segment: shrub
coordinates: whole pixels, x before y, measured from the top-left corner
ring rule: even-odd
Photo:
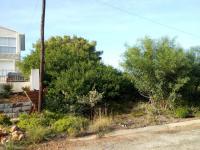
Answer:
[[[191,64],[187,56],[185,51],[176,44],[174,39],[171,40],[167,38],[162,38],[158,40],[154,40],[150,38],[146,37],[147,38],[141,39],[139,43],[132,47],[128,47],[128,48],[124,55],[124,63],[122,64],[126,72],[128,72],[132,78],[135,84],[135,86],[142,95],[146,97],[152,102],[160,101],[163,100],[167,100],[171,102],[172,105],[174,101],[180,100],[182,95],[181,91],[184,86],[189,82],[190,78]]]
[[[83,130],[87,128],[88,124],[88,120],[82,117],[68,116],[65,117],[61,119],[60,119],[53,124],[53,129],[57,132],[68,132],[66,133],[70,136],[75,136],[80,134]]]
[[[27,128],[26,131],[27,137],[27,141],[31,143],[38,143],[45,139],[49,135],[51,134],[51,130],[52,129],[41,126],[33,126],[35,127]]]
[[[185,107],[179,107],[181,108],[177,108],[175,111],[175,113],[176,117],[180,118],[184,118],[189,117],[190,113],[189,109]]]
[[[6,125],[7,126],[12,125],[12,122],[11,122],[9,117],[5,116],[7,115],[0,114],[0,124],[5,126]]]
[[[61,114],[59,114],[47,111],[44,111],[44,112],[40,114],[36,113],[30,114],[31,115],[25,114],[21,114],[19,118],[18,126],[21,128],[25,129],[39,126],[50,126],[59,119],[63,117],[63,115]]]
[[[44,111],[41,115],[42,119],[41,117],[41,121],[42,125],[46,126],[50,126],[51,125],[59,119],[63,118],[65,116],[63,114],[51,112],[46,110],[47,111]]]
[[[30,87],[29,86],[26,86],[22,87],[22,90],[26,92],[29,92],[30,91]]]
[[[195,112],[194,116],[195,114],[195,117],[200,117],[200,111],[196,111],[198,112]]]
[[[10,94],[11,96],[13,86],[10,84],[5,84],[2,86],[3,88],[2,96],[5,98],[9,98]]]
[[[18,126],[23,129],[28,129],[33,128],[39,126],[41,126],[42,122],[42,119],[40,115],[36,113],[34,113],[30,115],[26,114],[21,114],[19,117],[19,119]]]
[[[111,127],[112,119],[108,117],[101,117],[103,118],[99,118],[95,120],[94,121],[90,126],[90,130],[93,132],[99,134],[97,135],[101,137],[102,136],[111,129]]]

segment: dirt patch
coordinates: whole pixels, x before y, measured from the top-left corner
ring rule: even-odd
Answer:
[[[0,100],[0,104],[8,103],[12,103],[25,102],[29,101],[27,96],[23,93],[16,93],[9,96],[11,97],[8,98],[1,98]]]

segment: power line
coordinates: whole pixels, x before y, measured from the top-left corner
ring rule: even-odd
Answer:
[[[200,36],[189,32],[183,30],[175,27],[173,26],[168,25],[157,21],[141,15],[127,10],[121,8],[117,6],[115,6],[109,3],[101,1],[102,0],[97,0],[97,2],[108,7],[112,8],[127,14],[131,16],[137,17],[141,19],[152,23],[166,28],[182,33],[186,35],[192,36],[192,37],[200,39]]]

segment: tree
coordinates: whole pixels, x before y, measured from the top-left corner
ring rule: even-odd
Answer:
[[[191,64],[184,51],[181,47],[177,46],[174,39],[170,40],[169,38],[162,38],[159,40],[154,40],[148,37],[143,38],[145,39],[140,40],[138,44],[132,47],[128,47],[128,48],[124,55],[124,61],[122,65],[126,71],[130,74],[134,83],[136,87],[143,96],[148,97],[151,103],[155,103],[159,101],[163,101],[173,103],[177,100],[182,96],[180,92],[181,88],[189,82],[190,78],[189,74],[191,70]]]
[[[46,54],[46,69],[45,82],[48,90],[46,96],[45,103],[46,101],[46,108],[52,111],[64,112],[85,113],[89,112],[90,106],[86,104],[80,103],[80,98],[88,94],[95,87],[96,91],[102,93],[102,98],[97,104],[101,106],[104,105],[108,106],[112,102],[118,102],[133,99],[135,92],[133,85],[123,74],[123,73],[112,67],[104,65],[101,61],[101,51],[96,51],[96,42],[90,42],[82,38],[65,36],[61,37],[53,37],[45,42]],[[25,75],[29,75],[31,68],[39,68],[39,55],[40,49],[38,41],[34,46],[35,50],[29,55],[25,57],[21,63],[19,63],[19,67]]]
[[[89,62],[92,64],[99,63],[101,59],[101,56],[102,52],[100,51],[96,51],[96,42],[90,42],[82,38],[65,36],[63,37],[57,36],[49,39],[45,41],[45,49],[46,63],[45,70],[46,68],[45,80],[46,84],[57,78],[60,74],[62,72],[69,69],[74,63],[79,64],[79,62]],[[39,68],[40,60],[40,40],[33,45],[34,49],[31,53],[31,54],[25,57],[22,61],[17,64],[19,68],[27,78],[30,74],[31,69],[34,69]]]
[[[102,97],[100,101],[97,102],[98,106],[107,107],[112,108],[111,104],[114,102],[116,103],[120,103],[133,100],[136,92],[132,83],[119,71],[110,66],[106,66],[102,64],[98,64],[94,66],[94,65],[83,62],[79,64],[75,64],[65,71],[61,73],[59,77],[51,83],[49,87],[49,91],[47,95],[47,102],[48,102],[47,106],[51,111],[74,112],[74,113],[87,114],[91,107],[87,104],[86,104],[84,99],[80,99],[80,97],[83,97],[89,93],[95,86],[95,90],[99,93],[102,93]],[[59,105],[60,110],[57,110],[58,106],[54,107],[58,101]],[[58,100],[58,96],[60,99]]]
[[[182,92],[181,92],[187,100],[187,103],[192,104],[199,105],[200,103],[200,47],[193,47],[187,52],[187,56],[191,65],[191,70],[189,75],[190,77],[190,81],[182,88]]]

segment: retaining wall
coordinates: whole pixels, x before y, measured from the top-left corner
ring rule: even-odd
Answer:
[[[4,113],[6,115],[11,118],[16,118],[18,117],[20,113],[30,113],[32,109],[32,105],[33,105],[31,101],[28,101],[26,102],[10,103],[0,104],[0,113]]]

